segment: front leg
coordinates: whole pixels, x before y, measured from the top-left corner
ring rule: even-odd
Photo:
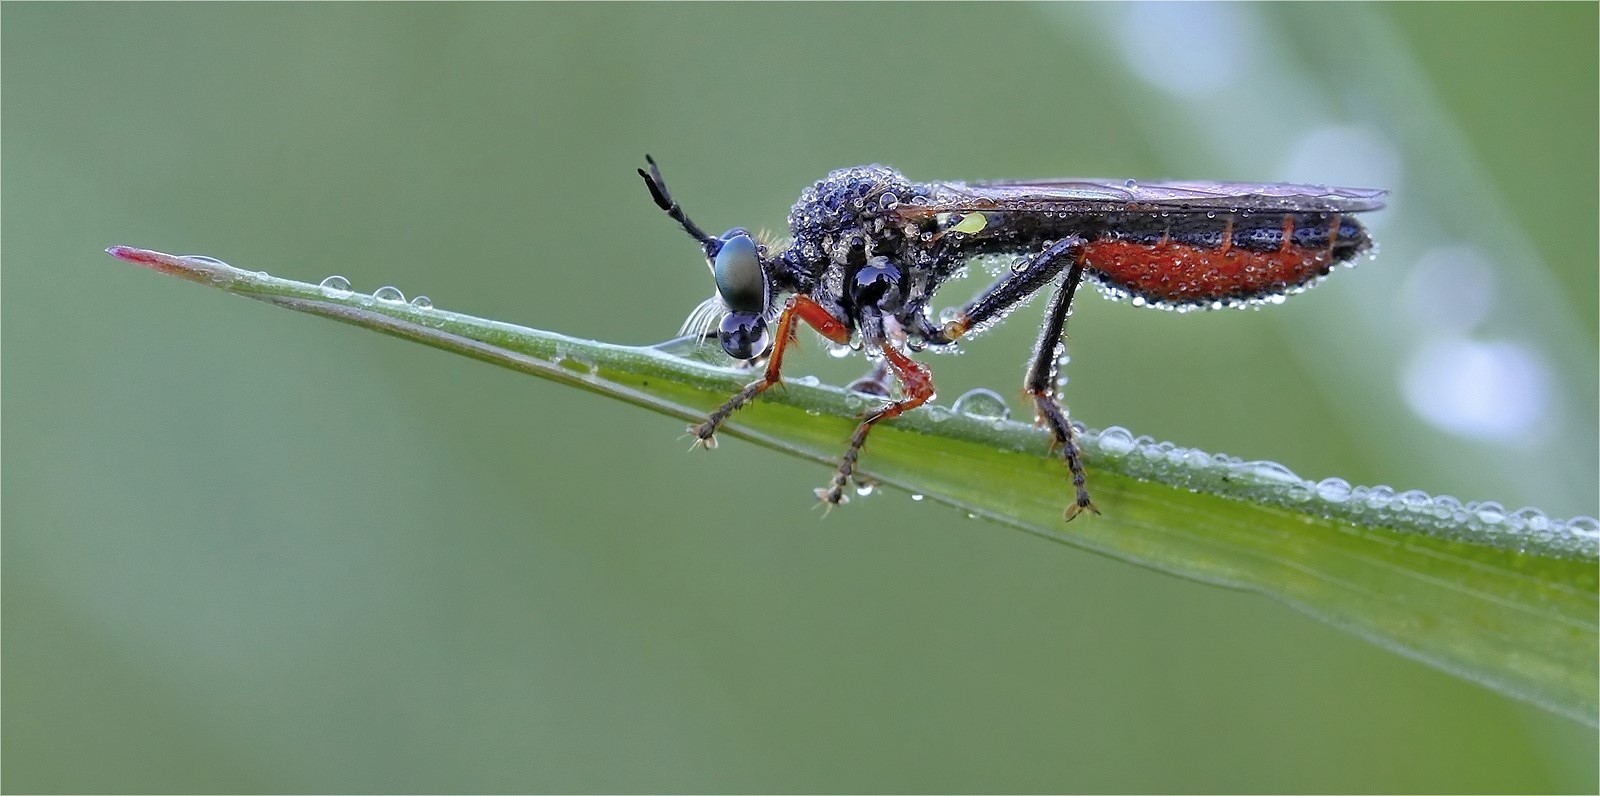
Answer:
[[[770,387],[779,382],[784,352],[795,336],[795,323],[797,319],[810,325],[826,338],[838,344],[846,344],[849,340],[850,334],[848,326],[811,298],[802,294],[796,294],[789,299],[779,317],[771,351],[763,377],[747,385],[709,415],[705,422],[689,427],[689,432],[696,437],[696,444],[711,448],[715,447],[715,432],[729,416]]]

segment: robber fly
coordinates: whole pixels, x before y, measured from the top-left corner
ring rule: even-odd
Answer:
[[[1076,288],[1087,277],[1109,294],[1141,305],[1185,309],[1274,303],[1317,282],[1338,264],[1351,262],[1372,246],[1367,232],[1351,214],[1380,209],[1385,191],[1309,185],[1194,182],[1139,183],[1088,179],[1027,182],[915,183],[887,166],[871,165],[835,170],[803,192],[789,213],[789,242],[769,247],[739,227],[714,238],[689,219],[668,191],[655,161],[646,155],[649,170],[639,169],[655,203],[703,247],[717,292],[697,313],[728,355],[742,361],[767,357],[763,375],[734,395],[689,432],[709,447],[719,426],[734,412],[780,380],[784,351],[802,322],[838,345],[856,341],[899,379],[901,395],[862,417],[828,486],[815,491],[826,504],[840,504],[872,426],[921,405],[935,394],[930,370],[906,352],[952,345],[964,335],[995,323],[1029,296],[1051,285],[1053,292],[1023,386],[1067,463],[1076,493],[1064,519],[1094,508],[1072,427],[1053,387],[1064,329]],[[973,256],[1017,255],[1017,264],[957,311],[936,322],[929,314],[929,300]]]

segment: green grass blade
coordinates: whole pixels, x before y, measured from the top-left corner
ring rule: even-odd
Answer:
[[[860,464],[864,476],[1043,537],[1203,582],[1256,591],[1403,654],[1586,723],[1596,724],[1600,673],[1599,524],[1586,516],[1560,522],[1531,509],[1510,512],[1493,503],[1468,503],[1382,488],[1352,487],[1336,479],[1312,483],[1273,463],[1249,462],[1138,438],[1119,428],[1084,432],[1083,445],[1094,496],[1104,515],[1062,522],[1071,486],[1044,433],[1027,424],[969,416],[927,406],[877,429]],[[239,269],[212,260],[115,246],[109,252],[120,259],[258,300],[380,331],[619,399],[688,421],[698,420],[752,377],[749,372],[691,361],[653,349],[595,342]],[[724,433],[832,466],[859,414],[873,399],[826,385],[791,382],[736,414]]]

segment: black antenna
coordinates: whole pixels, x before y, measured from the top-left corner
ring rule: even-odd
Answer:
[[[644,180],[655,203],[673,219],[679,223],[685,231],[701,243],[707,253],[708,257],[713,256],[720,243],[719,240],[707,234],[686,216],[681,208],[671,197],[666,187],[658,166],[652,157],[645,155],[650,170],[638,169],[638,173]]]

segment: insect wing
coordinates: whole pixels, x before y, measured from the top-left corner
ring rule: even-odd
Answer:
[[[1314,212],[1352,213],[1380,209],[1386,192],[1382,190],[1298,184],[1179,181],[1141,183],[1132,180],[1120,182],[1095,178],[1022,182],[936,183],[934,194],[927,203],[900,205],[895,210],[906,218],[925,218],[933,214],[983,211],[1042,212],[1057,214],[1100,214],[1118,212],[1204,211],[1229,213],[1244,211]]]

